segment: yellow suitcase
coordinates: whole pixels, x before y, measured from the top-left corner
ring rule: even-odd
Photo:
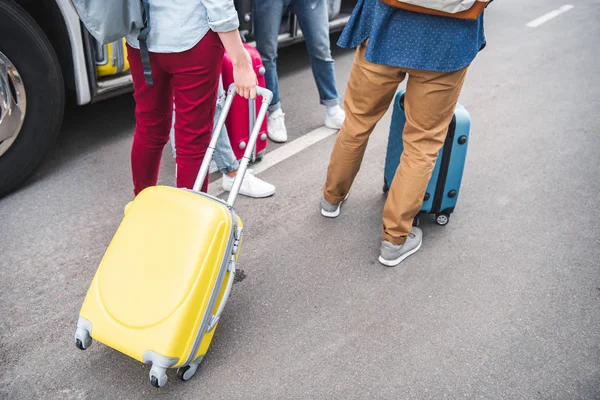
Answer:
[[[96,43],[96,73],[98,77],[102,77],[116,75],[123,72],[129,71],[130,68],[127,56],[127,49],[125,43],[125,37],[117,41],[103,45],[97,42]]]
[[[264,118],[273,93],[263,88],[258,88],[259,95],[263,97],[261,109],[228,199],[224,201],[199,191],[208,171],[215,147],[235,95],[235,87],[231,84],[222,114],[219,119],[193,189],[188,190],[162,186],[148,187],[126,206],[124,217],[107,249],[89,288],[80,311],[75,337],[76,346],[82,350],[88,348],[94,339],[137,360],[151,365],[150,378],[152,386],[161,387],[167,382],[167,368],[178,368],[177,376],[186,382],[193,376],[208,349],[233,285],[236,265],[242,238],[242,223],[233,208]]]

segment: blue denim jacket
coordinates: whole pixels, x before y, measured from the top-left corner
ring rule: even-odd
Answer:
[[[239,28],[238,15],[232,0],[149,0],[150,8],[150,31],[147,42],[149,51],[159,53],[176,53],[188,50],[195,46],[206,34],[210,30],[217,32],[226,32]],[[134,48],[139,48],[137,32],[127,36],[127,43]]]
[[[359,0],[338,42],[339,47],[355,48],[369,38],[365,58],[371,63],[388,65],[402,68],[442,72],[456,71],[470,64],[478,53],[485,45],[483,14],[476,20],[464,20],[417,13],[394,8],[378,0]]]

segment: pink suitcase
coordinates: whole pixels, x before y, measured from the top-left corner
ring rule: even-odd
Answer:
[[[236,96],[231,107],[231,111],[226,120],[226,126],[233,151],[237,159],[241,159],[248,144],[249,136],[259,111],[255,104],[261,102],[262,98],[257,96],[256,101],[249,101],[240,96]],[[258,86],[266,88],[264,75],[265,71],[259,52],[249,44],[244,43],[244,46],[249,54],[258,79]],[[262,124],[251,161],[261,160],[266,152],[267,142],[267,118],[265,118]],[[227,88],[234,82],[233,75],[233,66],[230,57],[225,53],[222,65],[222,74],[223,86]]]

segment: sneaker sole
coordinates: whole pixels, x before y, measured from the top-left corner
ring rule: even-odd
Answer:
[[[341,211],[341,207],[343,203],[347,200],[349,195],[347,195],[343,201],[339,204],[336,210],[337,211],[330,212],[326,211],[323,209],[321,209],[321,213],[324,217],[331,218],[335,218],[339,216]]]
[[[275,193],[276,192],[272,192],[264,194],[256,195],[252,195],[240,192],[239,194],[247,197],[254,198],[264,198],[273,196]]]
[[[340,130],[341,128],[341,124],[339,127],[327,122],[324,123],[325,127],[331,129],[336,130]]]
[[[325,211],[324,209],[321,209],[321,213],[324,217],[331,218],[335,218],[339,216],[340,214],[341,204],[337,207],[336,211],[332,212]]]
[[[275,191],[270,192],[263,194],[255,195],[251,195],[241,191],[238,194],[246,197],[255,198],[264,198],[273,196],[275,193]],[[230,192],[232,188],[230,188],[222,187],[222,190],[226,192]]]
[[[276,143],[284,143],[288,141],[288,140],[287,136],[286,138],[282,140],[278,140],[274,139],[273,138],[269,136],[268,138],[272,141]]]
[[[418,245],[417,247],[399,257],[399,258],[392,260],[387,260],[385,259],[381,256],[379,256],[379,262],[383,265],[387,267],[394,267],[398,265],[404,260],[411,255],[417,252],[420,248],[422,244],[422,240]]]

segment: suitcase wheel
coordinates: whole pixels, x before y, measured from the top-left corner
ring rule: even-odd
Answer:
[[[436,214],[436,223],[441,226],[447,225],[449,221],[450,217],[448,214],[444,213],[438,213],[440,214]]]
[[[191,379],[195,374],[197,370],[198,366],[198,364],[190,364],[192,365],[188,365],[178,368],[177,373],[177,377],[182,381],[187,381]]]
[[[153,365],[150,371],[150,381],[151,385],[157,388],[161,388],[162,387],[166,384],[167,380],[166,369]]]
[[[75,339],[75,343],[77,348],[81,350],[84,350],[90,347],[92,343],[92,339],[88,331],[83,328],[79,327],[78,327],[76,332]]]

